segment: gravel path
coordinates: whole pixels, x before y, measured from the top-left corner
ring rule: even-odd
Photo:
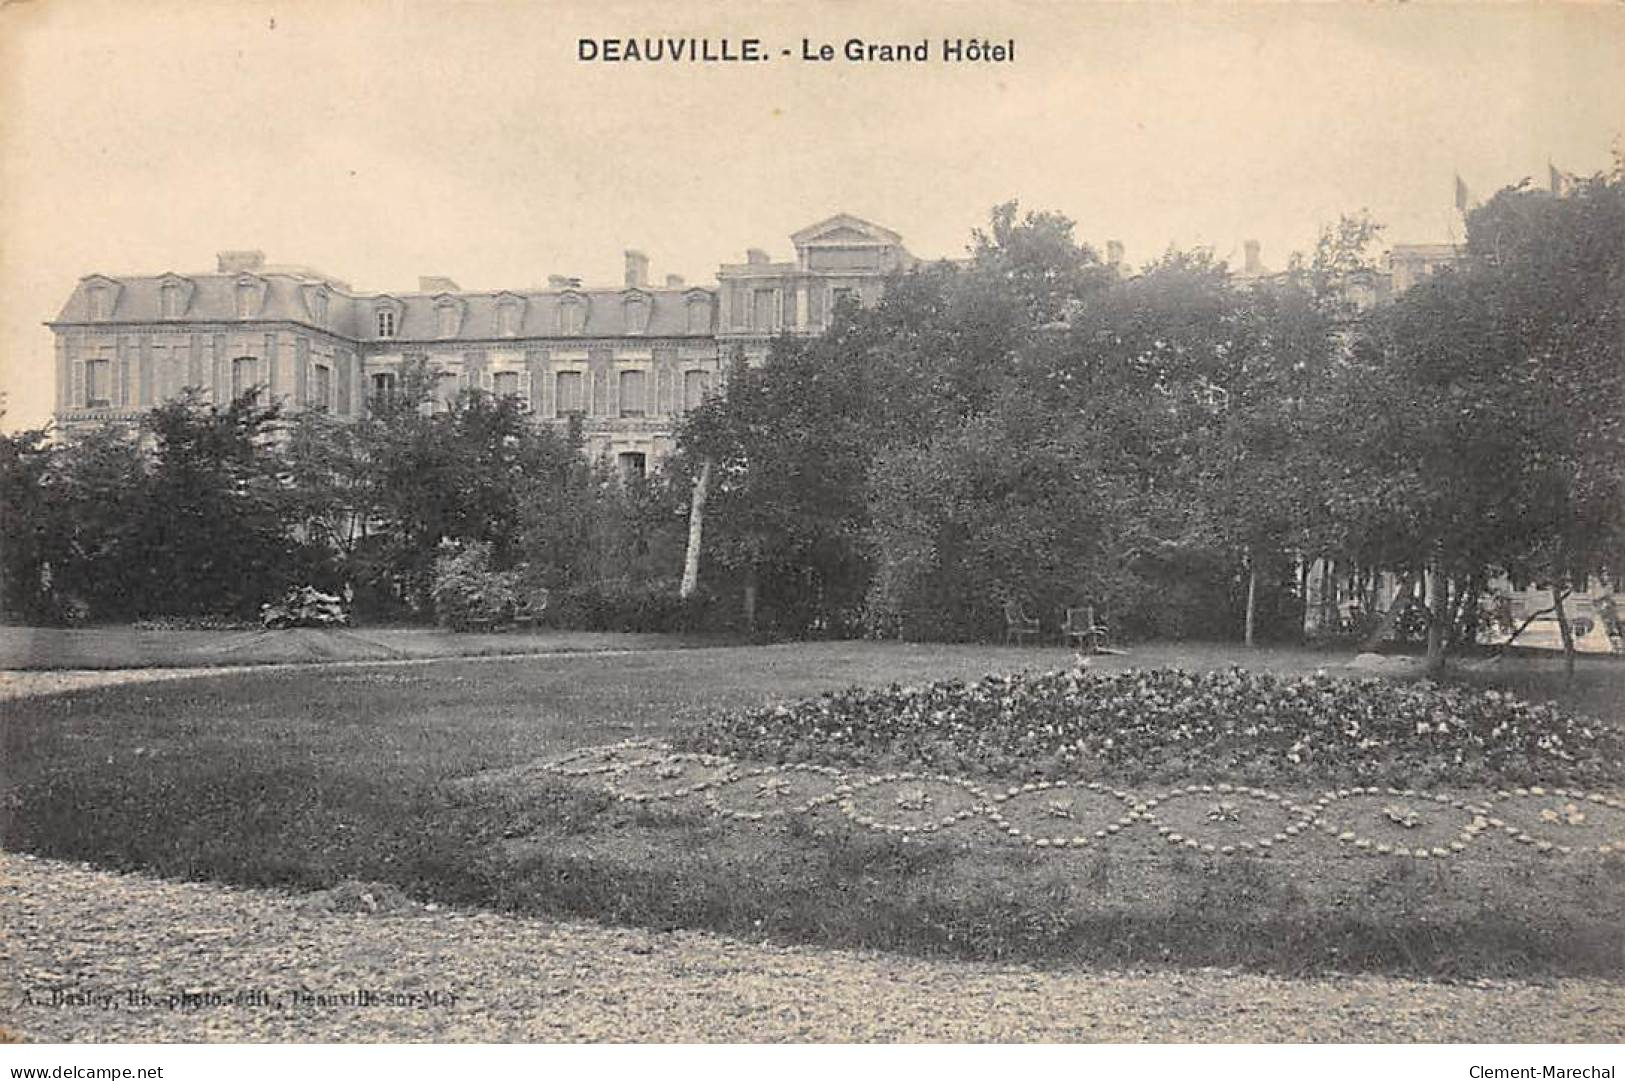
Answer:
[[[253,671],[257,666],[227,666],[208,668],[86,669],[30,671],[0,670],[0,701],[37,695],[52,694],[97,687],[162,680],[231,674]]]
[[[661,933],[390,904],[388,897],[357,890],[306,897],[116,875],[75,865],[9,854],[0,856],[0,1019],[15,1036],[36,1041],[701,1041],[1618,1042],[1625,1038],[1625,986],[1595,981],[1558,981],[1545,987],[1508,982],[1445,985],[1372,976],[1310,982],[1221,972],[1130,973],[1042,972],[1013,966],[941,963],[869,954],[740,943],[704,933]],[[335,911],[384,900],[382,912]]]
[[[644,651],[621,649],[583,649],[549,652],[461,655],[391,659],[337,660],[302,662],[271,662],[246,665],[132,668],[24,670],[0,670],[0,702],[27,697],[132,683],[290,670],[316,670],[413,666],[450,662],[498,662],[522,660],[596,658],[607,656],[624,656]]]

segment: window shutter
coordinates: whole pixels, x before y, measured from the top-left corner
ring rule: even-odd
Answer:
[[[531,371],[527,368],[522,368],[519,373],[519,391],[524,411],[530,412],[532,408],[532,378]]]
[[[72,362],[72,389],[70,401],[70,408],[87,408],[85,369],[85,360],[77,359]]]

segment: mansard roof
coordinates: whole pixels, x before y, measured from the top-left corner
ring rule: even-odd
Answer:
[[[237,315],[235,288],[243,273],[117,277],[90,275],[80,281],[52,324],[95,324],[287,322],[316,327],[353,340],[377,340],[376,311],[380,305],[395,307],[398,317],[393,340],[434,342],[560,336],[560,291],[512,290],[484,293],[382,294],[348,294],[327,281],[329,296],[327,325],[318,326],[304,296],[312,279],[267,270],[251,276],[265,285],[263,304],[250,320]],[[689,330],[689,306],[695,298],[713,299],[713,292],[699,287],[669,288],[645,287],[637,291],[650,301],[648,324],[640,337],[673,337],[712,333],[711,325],[700,331]],[[619,337],[628,334],[625,288],[567,290],[585,306],[582,330],[571,337]],[[181,279],[194,288],[182,320],[162,318],[161,293],[164,283]],[[437,305],[451,299],[465,308],[458,332],[451,340],[440,335]],[[500,335],[497,313],[500,300],[523,300],[521,324],[512,335]],[[92,320],[89,291],[96,284],[115,289],[116,304],[105,319]]]

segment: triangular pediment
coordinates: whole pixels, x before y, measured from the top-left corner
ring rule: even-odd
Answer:
[[[890,230],[852,215],[842,213],[805,228],[792,235],[792,242],[799,248],[829,244],[849,245],[854,244],[896,245],[901,243],[901,236]]]

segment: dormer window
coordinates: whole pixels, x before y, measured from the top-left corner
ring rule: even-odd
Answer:
[[[649,297],[638,293],[632,293],[626,297],[624,302],[625,322],[625,332],[630,335],[641,335],[645,333],[649,322],[650,310]]]
[[[313,314],[317,324],[325,327],[328,319],[329,295],[325,290],[318,290],[312,297]]]
[[[518,304],[512,301],[504,301],[499,303],[496,311],[497,327],[498,336],[511,337],[517,335],[519,326],[519,311]]]
[[[254,315],[258,305],[259,290],[256,284],[250,280],[242,280],[237,283],[235,291],[235,313],[238,318],[248,318]]]
[[[441,338],[453,338],[458,335],[462,327],[464,312],[464,304],[461,299],[448,293],[443,293],[435,298],[434,302],[436,322],[436,335]]]
[[[711,312],[710,300],[706,295],[694,294],[689,297],[687,303],[687,328],[689,334],[706,334],[710,332]]]
[[[110,290],[105,286],[92,286],[88,293],[90,319],[100,321],[108,319],[110,315]]]
[[[376,314],[377,337],[382,338],[393,338],[396,333],[396,313],[390,309],[381,309]]]
[[[560,302],[560,333],[564,335],[580,335],[584,330],[585,302],[579,296],[564,296]]]
[[[160,303],[161,319],[174,319],[179,317],[181,313],[182,290],[180,284],[173,282],[167,282],[161,287],[160,296]]]

